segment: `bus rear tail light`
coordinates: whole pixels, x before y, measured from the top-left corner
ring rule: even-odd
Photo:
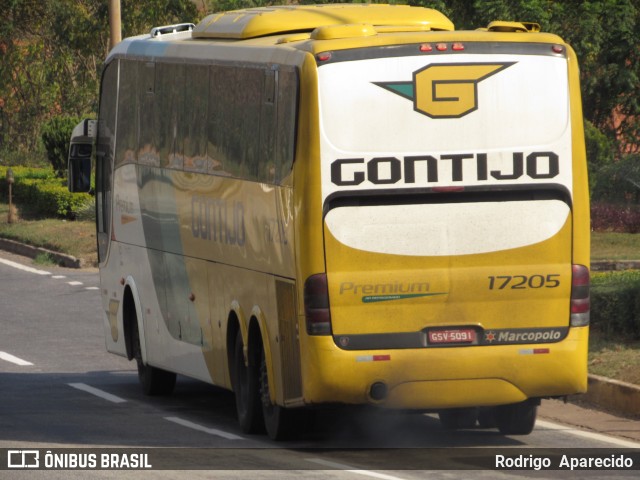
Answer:
[[[590,321],[590,275],[589,270],[586,266],[580,265],[572,265],[572,272],[571,308],[570,325],[576,327],[589,325]]]
[[[304,303],[307,333],[310,335],[331,335],[331,319],[329,307],[328,286],[326,273],[312,275],[306,279],[304,286]]]

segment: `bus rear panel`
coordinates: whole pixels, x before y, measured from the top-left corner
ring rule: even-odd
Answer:
[[[579,100],[570,89],[567,46],[545,43],[482,42],[473,40],[340,51],[329,57],[317,55],[324,248],[328,318],[324,325],[307,314],[309,355],[302,364],[309,378],[318,377],[307,392],[309,402],[378,403],[389,407],[427,409],[508,404],[528,399],[582,392],[586,389],[586,331],[571,293],[587,272],[586,259],[574,259],[574,242],[585,242],[584,235],[576,226],[574,203],[574,170],[585,167],[575,158],[572,109]]]

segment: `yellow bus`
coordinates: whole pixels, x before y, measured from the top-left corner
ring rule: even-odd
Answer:
[[[412,6],[357,5],[267,7],[212,14],[198,23],[155,28],[148,34],[126,39],[108,55],[102,77],[98,122],[85,121],[75,130],[70,161],[70,187],[76,191],[89,189],[86,142],[94,142],[98,248],[107,350],[134,360],[146,394],[171,393],[178,373],[235,391],[238,418],[244,433],[265,430],[274,440],[295,432],[300,413],[322,405],[373,405],[381,408],[438,412],[445,427],[495,426],[504,434],[528,434],[534,427],[539,400],[586,391],[589,312],[589,204],[577,60],[574,51],[556,35],[541,32],[536,24],[498,21],[476,31],[455,31],[451,21],[437,11]]]

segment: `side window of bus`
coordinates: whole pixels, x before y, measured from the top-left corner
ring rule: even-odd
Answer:
[[[159,155],[157,148],[155,122],[156,101],[155,88],[155,62],[145,62],[139,65],[138,88],[139,106],[139,128],[138,163],[156,167],[160,166]]]
[[[99,113],[98,134],[96,145],[96,189],[97,219],[99,260],[103,261],[107,253],[111,222],[110,217],[111,209],[110,198],[112,186],[112,180],[116,118],[117,93],[119,61],[113,61],[107,65],[102,77]]]
[[[209,123],[208,154],[211,159],[211,172],[251,180],[259,180],[258,161],[260,154],[259,148],[260,132],[260,119],[264,77],[263,69],[259,68],[222,65],[212,65],[210,73],[209,108]]]
[[[295,143],[297,126],[298,88],[298,77],[296,69],[284,69],[279,72],[278,78],[277,101],[277,132],[276,137],[277,141],[275,157],[276,157],[276,183],[281,182],[291,171],[295,153]]]
[[[210,69],[209,82],[208,123],[206,131],[208,136],[207,151],[209,173],[268,183],[279,182],[290,173],[294,155],[298,82],[296,70],[259,66],[212,65]],[[190,113],[192,102],[188,102]]]
[[[209,85],[209,67],[204,65],[197,65],[189,69],[189,74],[186,78],[185,99],[185,111],[184,120],[181,125],[183,130],[184,142],[184,170],[207,173],[208,169],[207,160],[207,125]]]
[[[257,159],[259,179],[267,183],[274,183],[276,174],[276,154],[275,149],[278,135],[276,118],[277,106],[277,88],[278,70],[275,68],[268,68],[264,70],[264,88],[261,106],[259,154]]]
[[[117,123],[117,136],[115,162],[115,167],[125,163],[132,163],[136,162],[138,137],[138,96],[136,91],[136,87],[138,74],[138,62],[129,60],[120,60],[120,73],[118,98]]]
[[[155,86],[156,90],[156,111],[155,120],[157,145],[159,152],[161,167],[173,169],[183,169],[183,140],[181,124],[183,123],[184,113],[185,78],[185,69],[184,65],[168,63],[157,63],[155,68],[156,78]]]

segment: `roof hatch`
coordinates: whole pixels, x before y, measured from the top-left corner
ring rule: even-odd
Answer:
[[[246,39],[292,32],[309,32],[322,27],[345,25],[361,25],[402,27],[401,29],[412,27],[418,30],[453,30],[454,26],[446,16],[432,9],[399,5],[335,4],[328,5],[282,6],[266,7],[215,13],[204,18],[193,31],[193,38],[213,38]]]

